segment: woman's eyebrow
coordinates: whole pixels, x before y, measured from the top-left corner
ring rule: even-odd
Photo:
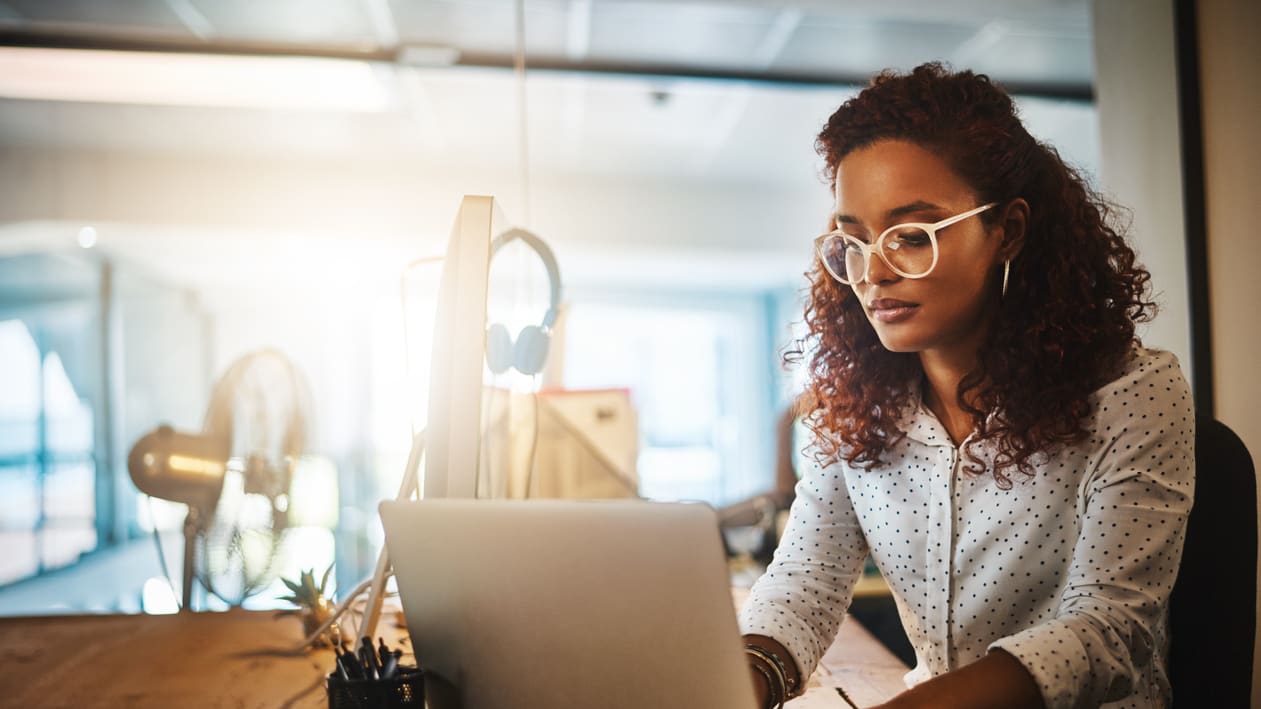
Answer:
[[[915,213],[932,210],[942,210],[944,207],[922,200],[918,200],[908,204],[900,206],[890,210],[886,214],[886,218],[892,219]]]
[[[885,215],[885,220],[891,220],[911,214],[933,210],[943,210],[943,207],[923,200],[916,201],[888,210]],[[834,213],[833,217],[836,224],[848,224],[861,225],[862,221],[855,216],[839,213]]]

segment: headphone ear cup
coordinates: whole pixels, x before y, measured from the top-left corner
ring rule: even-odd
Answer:
[[[495,322],[487,328],[485,347],[485,357],[487,365],[491,372],[495,374],[501,374],[507,371],[513,365],[514,353],[514,345],[512,339],[505,326]]]
[[[545,329],[537,325],[530,325],[522,329],[517,338],[514,348],[514,366],[520,372],[527,375],[538,374],[545,365],[550,345],[550,335]]]

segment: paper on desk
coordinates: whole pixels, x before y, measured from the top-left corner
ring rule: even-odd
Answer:
[[[797,698],[786,703],[784,707],[792,707],[792,709],[851,709],[850,705],[842,698],[836,690],[838,684],[833,674],[821,662],[807,681],[805,693]],[[844,687],[847,695],[851,695],[849,687]],[[878,704],[880,699],[869,703]],[[865,703],[859,703],[860,707],[868,705]]]
[[[852,703],[859,708],[879,705],[891,697],[891,687],[904,687],[906,668],[893,662],[886,665],[874,661],[860,665],[841,665],[833,658],[831,650],[817,666],[807,685],[808,690],[817,686],[823,694],[836,698],[837,704],[828,705],[850,708],[835,690],[841,688]]]
[[[905,668],[885,668],[867,667],[860,669],[837,669],[830,675],[812,678],[812,685],[817,680],[824,692],[836,696],[839,703],[831,706],[849,707],[836,693],[836,687],[841,688],[857,707],[868,707],[878,705],[888,700],[890,695],[888,686],[900,684],[905,673]]]
[[[833,687],[814,687],[802,695],[785,703],[785,709],[850,709]]]

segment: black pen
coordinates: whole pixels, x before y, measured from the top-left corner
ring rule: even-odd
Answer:
[[[334,649],[337,654],[336,661],[340,671],[347,680],[365,679],[358,661],[350,651],[346,649],[344,641],[340,641],[340,647]]]
[[[350,680],[351,678],[344,664],[341,654],[335,650],[335,662],[337,675],[343,680]]]
[[[398,662],[401,656],[401,651],[396,650],[387,654],[382,664],[381,675],[381,679],[392,679],[396,673],[398,668]]]
[[[374,650],[373,649],[370,637],[364,636],[361,640],[359,651],[359,659],[363,666],[365,678],[370,679],[377,679],[379,676],[379,668]]]
[[[380,664],[383,665],[390,654],[390,651],[386,645],[383,637],[379,637],[378,640],[379,644],[377,648],[377,654]]]

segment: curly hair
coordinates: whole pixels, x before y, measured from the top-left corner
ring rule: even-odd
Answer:
[[[1001,487],[1011,486],[1010,469],[1033,477],[1032,456],[1085,438],[1092,392],[1118,375],[1137,339],[1135,325],[1155,315],[1148,293],[1150,276],[1112,223],[1117,211],[1064,162],[1055,149],[1034,139],[1021,123],[1012,99],[986,76],[968,71],[953,73],[935,62],[902,74],[886,71],[834,112],[817,138],[816,149],[825,158],[828,180],[834,189],[837,164],[852,151],[886,139],[907,141],[934,152],[973,188],[980,202],[1005,202],[1022,197],[1030,207],[1023,248],[1010,264],[1009,286],[980,350],[976,369],[964,376],[957,390],[958,401],[975,425],[974,446],[989,441],[996,449],[993,474]],[[832,279],[817,260],[810,272],[805,316],[806,334],[786,356],[797,362],[809,351],[807,396],[815,403],[805,423],[813,431],[821,464],[844,460],[857,467],[872,468],[904,435],[897,425],[923,374],[917,354],[886,351],[850,288]],[[985,467],[971,449],[965,451],[970,473],[979,474]],[[981,216],[991,224],[998,218],[996,209]]]

